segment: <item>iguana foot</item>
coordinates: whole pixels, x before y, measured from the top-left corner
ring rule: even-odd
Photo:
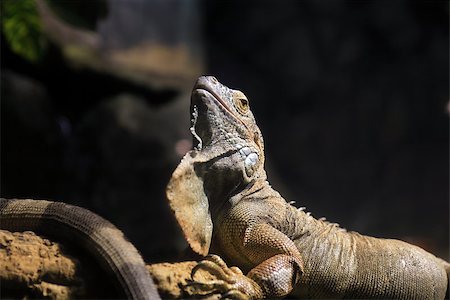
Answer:
[[[197,264],[193,269],[191,273],[192,281],[188,283],[187,287],[189,293],[195,295],[199,295],[220,294],[222,299],[256,299],[264,297],[262,291],[259,285],[251,279],[245,276],[239,268],[235,267],[228,267],[224,261],[217,255],[209,255],[202,261]],[[207,272],[218,279],[202,281],[197,279],[197,272],[201,270]]]

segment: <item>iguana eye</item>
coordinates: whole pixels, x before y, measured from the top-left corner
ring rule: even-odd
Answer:
[[[248,112],[249,110],[249,102],[246,98],[240,97],[239,98],[235,98],[235,103],[236,107],[239,111],[240,113],[244,114]]]
[[[248,113],[250,109],[249,106],[249,102],[247,98],[241,91],[235,90],[233,92],[232,99],[234,103],[235,108],[239,111],[238,112],[244,115]]]

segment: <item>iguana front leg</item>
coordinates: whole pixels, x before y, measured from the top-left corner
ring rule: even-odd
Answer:
[[[284,234],[271,226],[267,224],[258,224],[247,228],[243,239],[238,248],[238,251],[242,257],[257,266],[250,270],[246,276],[236,267],[229,268],[221,259],[216,256],[211,257],[204,261],[200,262],[198,266],[194,268],[192,276],[194,284],[199,291],[220,292],[222,296],[243,299],[242,293],[251,299],[281,297],[285,296],[290,293],[298,282],[303,272],[303,262],[300,253],[292,241]],[[199,282],[195,281],[195,272],[200,269],[208,271],[215,275],[220,280],[208,282]]]

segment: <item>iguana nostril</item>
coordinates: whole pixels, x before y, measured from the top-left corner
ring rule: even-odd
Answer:
[[[212,83],[217,84],[218,82],[218,80],[213,76],[211,76],[210,79]]]

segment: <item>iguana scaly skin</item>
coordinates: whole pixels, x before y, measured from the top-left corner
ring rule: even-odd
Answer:
[[[41,200],[32,200],[6,199],[0,198],[0,229],[12,231],[33,231],[37,233],[72,241],[93,255],[105,269],[112,273],[117,279],[129,299],[160,299],[153,282],[142,258],[138,251],[130,242],[126,240],[122,232],[111,223],[86,209],[64,203]]]
[[[244,276],[237,267],[228,268],[219,256],[210,256],[193,270],[191,287],[199,294],[218,292],[225,296],[240,298],[269,298],[286,296],[293,291],[302,297],[327,298],[390,298],[413,299],[443,299],[447,290],[449,264],[418,247],[398,240],[374,238],[345,230],[334,224],[314,219],[310,214],[289,204],[269,185],[264,168],[264,153],[262,136],[249,107],[248,100],[242,92],[230,89],[220,83],[213,77],[200,77],[194,87],[191,100],[192,125],[191,129],[196,147],[187,153],[173,174],[167,189],[167,196],[171,207],[192,249],[203,255],[213,251],[248,273]],[[198,269],[208,270],[218,276],[219,280],[208,282],[195,282],[195,274]]]

